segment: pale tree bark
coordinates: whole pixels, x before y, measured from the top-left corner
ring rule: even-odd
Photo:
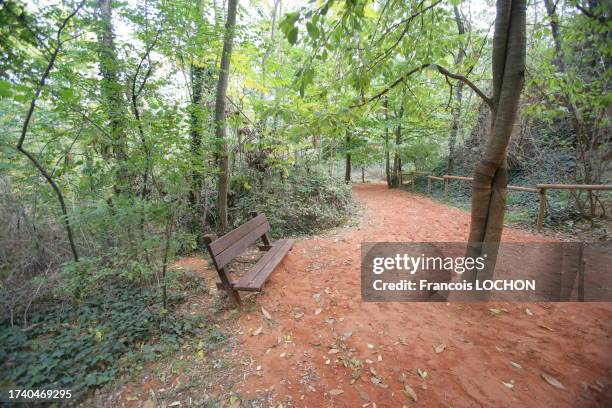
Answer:
[[[350,148],[351,150],[351,136],[349,131],[347,131],[346,134],[346,148],[347,150],[346,154],[345,175],[345,182],[350,184],[352,176],[351,172],[352,168],[352,158]]]
[[[114,39],[114,30],[112,20],[112,7],[111,0],[98,0],[98,12],[99,26],[97,33],[99,49],[100,71],[102,76],[101,87],[102,95],[106,102],[109,125],[110,141],[103,146],[103,156],[114,158],[116,167],[116,176],[115,193],[122,193],[129,187],[126,146],[127,112],[127,104],[123,92],[123,87],[119,80],[118,59]]]
[[[404,111],[404,103],[402,98],[402,100],[399,111],[397,114],[398,123],[396,129],[395,149],[394,156],[392,172],[391,177],[391,187],[396,188],[400,187],[401,175],[402,168],[401,155],[402,131],[401,121],[403,117]]]
[[[509,141],[517,115],[520,97],[524,83],[526,51],[526,0],[498,0],[493,43],[492,69],[493,73],[493,97],[490,102],[492,110],[492,121],[490,133],[482,159],[475,168],[472,190],[471,223],[467,256],[480,256],[485,250],[484,244],[498,244],[501,240],[507,192],[507,179],[506,158]],[[488,252],[487,268],[477,278],[485,278],[493,272],[498,252],[494,249]]]
[[[202,107],[203,86],[205,73],[205,68],[198,66],[192,64],[191,68],[192,96],[190,114],[190,143],[193,166],[191,166],[191,185],[189,195],[189,202],[192,215],[192,232],[199,236],[199,218],[201,214],[199,202],[200,202],[200,193],[202,186],[202,167],[204,159],[202,152],[202,132],[203,128]]]
[[[191,93],[190,122],[190,135],[191,159],[194,164],[191,168],[191,185],[189,193],[189,203],[192,217],[191,224],[192,231],[196,236],[200,237],[200,219],[203,215],[201,210],[200,201],[200,194],[202,186],[203,174],[203,163],[204,159],[202,149],[202,138],[204,123],[203,113],[202,109],[207,71],[206,67],[200,62],[196,61],[192,61],[190,65]],[[207,3],[203,0],[200,0],[198,6],[198,21],[206,17],[206,7]]]
[[[232,51],[238,0],[228,0],[228,4],[227,17],[225,27],[224,40],[217,86],[215,110],[215,132],[217,145],[216,160],[218,167],[218,196],[217,205],[219,225],[219,229],[223,232],[227,230],[228,226],[228,181],[229,177],[228,172],[229,163],[226,136],[226,125],[225,121],[226,117],[226,101],[231,55]]]
[[[274,0],[272,13],[271,20],[270,39],[270,43],[264,54],[262,58],[262,75],[263,85],[265,86],[267,79],[267,61],[273,51],[276,44],[275,42],[277,23],[278,18],[280,14],[281,0]]]
[[[449,137],[449,154],[447,168],[447,174],[452,174],[454,161],[455,149],[457,135],[460,127],[461,117],[461,109],[463,90],[463,82],[459,81],[454,86],[454,104],[452,108],[452,120],[451,131]],[[465,25],[463,19],[457,6],[453,5],[454,10],[455,20],[459,34],[461,35],[465,34]],[[460,67],[465,57],[465,50],[466,46],[464,42],[462,42],[459,48],[454,62],[456,67]]]
[[[389,143],[388,114],[388,100],[386,96],[383,101],[384,110],[385,116],[385,138],[384,142],[385,156],[385,172],[387,184],[388,188],[391,188],[391,184],[390,161]]]
[[[271,19],[270,38],[270,43],[262,58],[262,85],[266,88],[268,75],[267,66],[268,60],[275,48],[280,49],[276,41],[277,24],[280,16],[282,7],[281,0],[274,0]],[[268,119],[268,115],[264,115],[258,124],[263,133],[267,127]],[[277,122],[277,114],[275,113],[272,120],[274,133],[276,132]],[[261,100],[265,99],[263,89],[260,93]],[[274,93],[274,99],[276,99],[277,87],[273,87]]]

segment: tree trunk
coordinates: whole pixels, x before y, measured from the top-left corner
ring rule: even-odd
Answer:
[[[351,180],[351,165],[352,167],[351,158],[350,146],[351,144],[351,137],[349,132],[347,130],[346,137],[346,148],[347,150],[346,155],[345,176],[345,182],[350,184]]]
[[[202,167],[204,158],[202,152],[202,132],[203,128],[202,113],[202,108],[203,84],[205,72],[205,68],[191,65],[192,89],[192,105],[190,111],[190,139],[192,160],[191,173],[191,185],[189,195],[189,201],[192,218],[191,226],[192,232],[199,236],[200,226],[200,218],[202,214],[199,203],[200,194],[202,186]]]
[[[233,45],[233,41],[236,18],[236,12],[238,0],[228,0],[227,20],[226,21],[223,48],[221,59],[219,77],[217,85],[215,112],[215,132],[217,145],[216,160],[218,167],[218,200],[217,205],[219,224],[219,228],[221,232],[227,231],[228,225],[228,167],[228,153],[226,137],[225,110],[227,89],[229,76],[230,62]]]
[[[397,115],[398,123],[396,129],[396,134],[394,158],[392,175],[391,178],[391,184],[392,188],[396,188],[400,187],[401,181],[401,173],[402,169],[401,156],[401,151],[402,135],[401,120],[403,116],[404,110],[404,104],[402,100],[400,107],[400,109]]]
[[[576,162],[581,166],[576,166],[575,175],[575,180],[577,183],[592,184],[598,184],[600,180],[600,174],[593,170],[593,155],[589,153],[593,145],[592,140],[593,129],[586,122],[576,103],[572,102],[571,98],[569,94],[561,94],[561,100],[570,113],[570,119],[577,141],[577,153]],[[564,52],[562,47],[559,22],[559,17],[556,11],[557,4],[551,0],[544,0],[545,6],[555,47],[555,57],[553,61],[559,72],[565,75],[567,71]],[[579,194],[574,195],[578,209],[584,206]],[[592,208],[592,193],[589,191],[589,200]],[[579,176],[579,169],[582,168],[582,177]],[[581,209],[580,213],[585,213]],[[591,211],[591,221],[593,215]]]
[[[461,108],[463,89],[463,82],[457,82],[454,86],[454,105],[452,108],[452,124],[449,139],[449,152],[447,168],[447,174],[452,174],[453,169],[456,140],[461,121]],[[462,35],[465,34],[465,27],[458,8],[455,4],[454,7],[455,20],[458,30],[458,34]],[[459,48],[455,61],[455,66],[460,67],[464,59],[466,46],[462,43]]]
[[[385,168],[386,180],[388,188],[391,188],[390,160],[389,143],[388,117],[388,100],[386,96],[383,102],[385,117],[385,138],[384,142],[385,158]]]
[[[365,183],[365,170],[364,166],[361,166],[362,184],[363,183]]]
[[[101,84],[101,93],[106,102],[111,140],[103,145],[103,156],[112,157],[116,162],[116,176],[115,193],[125,192],[129,186],[125,133],[127,126],[127,105],[123,93],[122,85],[119,80],[117,52],[114,42],[114,30],[112,20],[111,0],[98,0],[99,12],[99,26],[97,34],[99,49],[99,62],[102,79]]]
[[[471,222],[467,255],[475,257],[483,255],[483,243],[498,244],[501,240],[507,191],[507,174],[506,163],[507,149],[517,114],[521,94],[524,82],[526,46],[526,0],[498,0],[493,43],[493,97],[491,104],[493,113],[490,133],[482,159],[475,168],[472,192]],[[493,273],[498,251],[494,248],[487,252],[487,267],[476,277],[485,279]]]

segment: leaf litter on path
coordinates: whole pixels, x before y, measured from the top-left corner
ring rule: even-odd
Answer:
[[[270,313],[262,306],[261,309],[262,314],[266,319],[271,320],[272,320],[272,317]]]
[[[556,388],[564,390],[566,389],[564,385],[561,382],[551,375],[546,373],[542,373],[541,376],[544,380],[552,386]]]

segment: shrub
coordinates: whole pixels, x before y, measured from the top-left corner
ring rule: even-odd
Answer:
[[[289,175],[272,176],[268,175],[260,176],[252,173],[243,175],[235,180],[235,190],[237,194],[232,210],[234,224],[238,225],[248,220],[250,210],[265,213],[270,222],[273,236],[280,236],[310,234],[341,225],[349,221],[351,208],[354,204],[350,185],[330,177],[321,170],[309,170],[292,170]]]

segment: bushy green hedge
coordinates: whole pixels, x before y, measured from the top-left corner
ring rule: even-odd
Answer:
[[[350,214],[354,203],[350,186],[341,181],[329,177],[325,172],[318,170],[293,170],[287,175],[258,174],[254,173],[241,175],[234,182],[234,188],[237,194],[232,210],[234,224],[238,225],[248,220],[250,210],[265,213],[270,222],[273,236],[282,236],[310,234],[345,224],[350,218]]]

